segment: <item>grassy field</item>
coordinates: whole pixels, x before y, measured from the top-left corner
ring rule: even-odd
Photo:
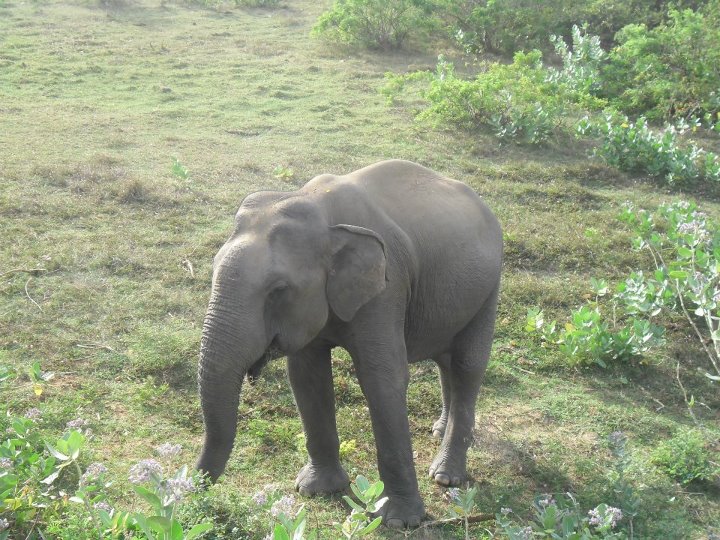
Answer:
[[[602,502],[620,504],[611,482],[617,466],[606,437],[619,429],[628,436],[628,468],[640,507],[633,523],[636,538],[709,538],[720,533],[720,486],[704,484],[682,487],[649,463],[648,455],[664,439],[693,424],[674,375],[676,360],[682,361],[681,378],[698,403],[695,414],[712,429],[719,429],[720,395],[694,371],[703,355],[685,328],[677,324],[666,349],[641,365],[575,369],[524,333],[526,308],[536,305],[561,320],[589,294],[589,277],[619,280],[633,268],[650,268],[647,258],[630,250],[630,236],[616,217],[624,200],[648,207],[683,196],[592,162],[581,144],[562,136],[540,150],[500,145],[492,136],[433,130],[415,123],[408,107],[389,107],[379,92],[386,71],[403,72],[434,65],[437,50],[388,54],[338,50],[309,38],[310,29],[327,2],[289,0],[275,9],[211,8],[144,0],[105,9],[92,0],[60,2],[0,0],[0,361],[19,375],[2,389],[2,404],[18,415],[33,405],[43,409],[43,430],[60,433],[68,421],[82,416],[94,430],[85,461],[104,461],[110,468],[115,499],[130,504],[127,469],[165,440],[181,444],[185,450],[176,463],[192,463],[200,448],[202,425],[195,376],[202,321],[209,293],[212,257],[228,235],[235,210],[246,194],[261,189],[290,190],[322,172],[344,173],[391,156],[416,161],[470,185],[485,198],[501,220],[505,231],[506,261],[493,360],[478,406],[475,443],[469,453],[469,470],[479,488],[479,511],[493,513],[506,506],[527,517],[536,494],[572,492],[585,509]],[[265,484],[276,483],[288,493],[305,458],[300,439],[301,428],[281,361],[277,361],[243,395],[238,439],[224,480],[188,512],[204,513],[216,520],[216,538],[261,538],[267,533],[268,515],[254,512],[250,497]],[[414,365],[408,400],[421,492],[431,516],[444,517],[449,510],[441,489],[425,477],[438,443],[428,433],[442,403],[433,364]],[[347,469],[377,478],[370,419],[346,353],[337,350],[334,361],[340,437],[357,445],[343,456]],[[346,510],[339,500],[306,500],[317,524],[343,521]],[[38,398],[25,374],[33,361],[55,374]],[[410,538],[462,538],[460,527],[411,532]],[[719,216],[718,199],[694,194],[704,212]],[[187,178],[172,172],[174,159],[189,170]],[[278,165],[293,170],[289,179],[272,174]],[[480,524],[472,529],[477,537],[491,534]],[[404,535],[383,530],[378,536],[391,539]]]

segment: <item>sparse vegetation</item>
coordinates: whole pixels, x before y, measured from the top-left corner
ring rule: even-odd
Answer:
[[[231,229],[233,215],[245,194],[262,189],[290,189],[323,172],[345,173],[386,157],[409,158],[468,184],[482,195],[504,224],[506,256],[494,351],[478,406],[474,441],[467,466],[478,489],[446,490],[429,481],[425,473],[439,444],[429,434],[442,405],[435,367],[428,363],[412,365],[408,405],[420,490],[435,523],[410,534],[416,539],[513,538],[520,534],[622,538],[701,538],[720,534],[720,499],[717,492],[718,410],[718,204],[713,156],[720,153],[719,128],[710,88],[715,74],[717,1],[675,3],[678,15],[668,16],[667,2],[546,2],[539,12],[529,2],[447,2],[391,4],[407,6],[395,37],[391,28],[357,39],[351,26],[331,26],[346,46],[339,49],[309,35],[331,2],[133,2],[131,6],[64,0],[25,3],[0,0],[0,395],[0,537],[98,538],[98,530],[124,531],[145,538],[136,516],[153,518],[150,534],[213,524],[203,538],[260,540],[279,525],[296,531],[303,517],[306,531],[334,539],[351,511],[341,499],[294,499],[291,523],[276,519],[306,458],[300,424],[281,360],[267,366],[259,380],[244,387],[236,447],[222,481],[177,503],[170,518],[151,496],[140,497],[127,481],[129,470],[167,440],[183,445],[183,455],[159,459],[166,474],[144,485],[151,493],[168,495],[168,479],[186,487],[191,472],[181,468],[200,452],[202,425],[194,374],[213,256]],[[335,349],[333,357],[342,463],[352,477],[368,472],[368,488],[378,480],[370,421],[347,351]],[[563,333],[568,315],[583,304],[591,320],[598,309],[609,334],[632,328],[621,355],[598,362],[526,333],[527,309],[534,306]],[[390,109],[379,91],[391,69],[405,88]],[[604,122],[612,114],[611,127],[572,138],[579,121]],[[661,344],[652,332],[635,332],[633,318],[665,328]],[[404,536],[378,527],[371,536],[392,539]],[[490,48],[507,56],[499,65],[485,54]],[[79,480],[90,470],[95,481],[82,491]],[[92,507],[102,502],[117,510],[104,515]],[[261,506],[252,498],[262,490],[269,496]],[[452,6],[473,14],[453,19]],[[361,2],[340,2],[346,14]],[[406,111],[420,111],[421,124]]]

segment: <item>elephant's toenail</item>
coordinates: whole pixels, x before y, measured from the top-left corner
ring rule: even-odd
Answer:
[[[450,484],[450,478],[447,474],[441,473],[439,473],[434,476],[435,481],[439,484],[445,486],[449,486]]]

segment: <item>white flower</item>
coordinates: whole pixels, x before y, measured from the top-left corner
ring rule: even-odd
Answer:
[[[26,418],[34,420],[40,419],[42,415],[42,411],[39,409],[34,407],[27,410],[24,415],[25,417]]]
[[[176,503],[181,501],[187,493],[195,491],[195,487],[191,478],[173,478],[166,480],[165,485],[168,503]]]
[[[86,470],[84,474],[80,477],[80,485],[86,485],[92,481],[99,478],[102,475],[107,472],[107,467],[101,463],[96,462],[89,465]]]
[[[274,503],[273,504],[270,511],[273,517],[276,517],[280,514],[290,515],[292,513],[293,507],[295,504],[295,500],[294,496],[290,495],[286,495]]]
[[[13,463],[13,462],[10,458],[2,457],[4,458],[0,458],[0,469],[8,469],[12,467]]]
[[[105,501],[99,501],[94,504],[93,507],[98,510],[103,510],[109,513],[113,510],[109,503]]]
[[[155,451],[162,457],[174,457],[180,454],[182,450],[181,444],[173,444],[166,442],[159,446],[155,447]]]
[[[130,469],[129,476],[129,480],[131,483],[138,484],[143,483],[148,481],[152,475],[160,476],[162,473],[162,466],[155,459],[147,459],[139,462]]]
[[[88,423],[87,421],[81,418],[77,418],[66,423],[66,427],[70,429],[80,429],[86,426]]]
[[[253,495],[252,500],[256,505],[260,506],[264,506],[267,502],[267,493],[264,491],[259,491]]]
[[[3,518],[0,518],[0,532],[1,532],[9,528],[9,524],[10,525],[8,520]]]

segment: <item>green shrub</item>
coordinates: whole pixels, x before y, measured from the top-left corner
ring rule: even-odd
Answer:
[[[517,53],[512,64],[508,65],[496,63],[487,64],[484,70],[473,80],[467,80],[456,76],[453,64],[440,58],[435,72],[419,72],[404,76],[387,75],[388,83],[383,91],[393,98],[411,81],[423,81],[429,85],[421,94],[429,104],[418,116],[419,120],[429,121],[435,125],[443,124],[460,127],[464,129],[491,128],[497,137],[536,144],[546,141],[555,127],[561,122],[562,99],[559,85],[547,80],[547,75],[542,65],[542,55],[538,50],[527,53]]]
[[[603,74],[605,94],[617,108],[631,115],[642,114],[653,120],[697,116],[708,113],[714,116],[720,109],[720,1],[713,0],[700,10],[670,10],[668,22],[650,30],[645,24],[631,24],[623,28],[617,35],[618,46],[611,51],[609,64],[605,68]]]
[[[551,50],[550,35],[558,35],[568,39],[573,25],[586,23],[591,32],[600,36],[601,41],[607,46],[612,44],[615,33],[629,23],[644,23],[651,28],[661,23],[670,1],[635,0],[608,3],[603,0],[479,0],[441,0],[440,2],[458,40],[463,47],[470,52],[488,51],[510,56],[515,52],[521,50],[539,49],[547,52]],[[695,2],[681,2],[672,3],[684,7],[692,7]]]
[[[336,0],[331,9],[320,16],[312,31],[313,35],[335,42],[353,46],[357,45],[375,49],[387,50],[400,48],[412,34],[422,34],[433,26],[433,20],[430,15],[431,3],[427,0]]]
[[[651,461],[669,475],[682,484],[687,484],[695,480],[710,480],[720,475],[720,467],[717,462],[720,457],[720,453],[712,451],[708,442],[699,430],[686,430],[659,445],[652,454]]]
[[[586,117],[578,125],[578,134],[583,135],[592,133],[601,137],[600,144],[595,150],[595,154],[611,165],[625,171],[645,173],[654,178],[664,179],[669,184],[690,182],[699,180],[720,182],[720,157],[712,152],[707,152],[693,144],[681,144],[680,137],[684,131],[684,127],[679,130],[674,125],[667,125],[662,131],[656,132],[649,127],[646,119],[642,117],[634,123],[624,116],[608,113],[603,119],[595,122]]]

